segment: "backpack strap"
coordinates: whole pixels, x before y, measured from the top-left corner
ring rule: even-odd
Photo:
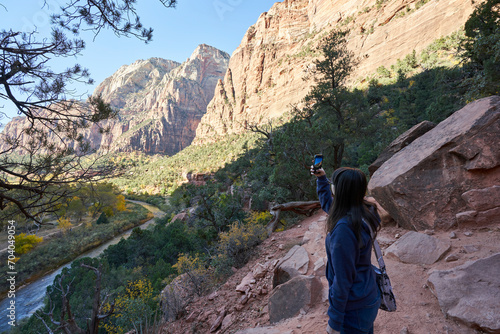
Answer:
[[[369,223],[367,223],[363,218],[363,223],[367,226],[370,232],[370,235],[373,241],[373,249],[375,253],[379,266],[382,272],[385,272],[385,261],[384,263],[382,252],[380,247],[375,237],[375,234],[372,228]]]

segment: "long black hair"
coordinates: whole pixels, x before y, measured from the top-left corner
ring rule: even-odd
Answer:
[[[363,247],[361,232],[363,224],[363,218],[370,226],[376,235],[379,225],[379,220],[376,208],[364,200],[367,188],[367,180],[365,175],[361,170],[354,168],[343,167],[334,171],[331,182],[334,188],[334,196],[332,205],[329,214],[326,226],[327,233],[331,232],[335,227],[338,221],[344,217],[349,215],[352,227],[360,247]]]

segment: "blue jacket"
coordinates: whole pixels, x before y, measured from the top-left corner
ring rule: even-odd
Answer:
[[[371,265],[371,256],[372,242],[368,228],[364,225],[361,235],[364,247],[360,248],[351,225],[350,217],[346,216],[337,222],[336,226],[327,236],[325,242],[327,257],[326,275],[329,285],[329,307],[328,311],[329,319],[328,324],[335,330],[340,331],[344,320],[345,312],[365,307],[374,303],[378,297],[378,289],[375,278],[375,274]],[[323,211],[328,212],[333,202],[329,182],[325,175],[317,179],[317,191]]]

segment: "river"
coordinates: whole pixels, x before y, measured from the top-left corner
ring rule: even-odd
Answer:
[[[66,267],[70,267],[72,262],[70,262],[51,273],[29,284],[23,286],[17,289],[15,299],[16,324],[22,319],[31,316],[35,311],[43,306],[46,288],[53,283],[54,278]],[[131,229],[99,246],[85,253],[80,255],[77,259],[85,257],[96,257],[102,253],[106,248],[119,242],[123,238],[127,238],[131,233],[133,229]],[[155,221],[155,219],[163,217],[165,213],[156,207],[144,202],[129,200],[128,201],[141,205],[154,214],[154,218],[139,226],[141,229],[145,229]],[[8,324],[7,311],[11,299],[5,298],[0,303],[0,308],[2,311],[2,317],[0,321],[0,332],[9,331],[11,326]]]

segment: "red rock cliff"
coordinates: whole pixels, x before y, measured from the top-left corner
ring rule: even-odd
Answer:
[[[111,134],[103,139],[103,144],[109,144],[114,151],[123,151],[140,150],[147,153],[159,153],[172,155],[189,145],[195,136],[195,131],[201,118],[205,112],[207,105],[213,96],[214,90],[218,80],[223,76],[228,64],[229,55],[208,45],[200,45],[186,62],[180,65],[170,61],[162,61],[159,65],[154,58],[147,61],[139,61],[133,64],[118,71],[109,81],[105,81],[96,89],[95,93],[102,93],[104,99],[121,108],[121,120],[112,126]],[[123,72],[131,73],[128,77],[124,77]],[[142,88],[134,90],[138,86]]]
[[[432,0],[421,6],[422,1],[413,0],[361,1],[335,0],[286,0],[272,6],[268,12],[261,14],[256,23],[248,29],[239,46],[232,54],[224,80],[218,83],[214,98],[209,104],[196,133],[195,143],[207,142],[226,134],[242,132],[247,123],[261,123],[280,116],[290,109],[289,104],[300,102],[310,88],[312,80],[304,80],[314,60],[312,49],[323,33],[328,31],[338,24],[343,24],[351,29],[348,47],[362,60],[354,77],[362,76],[374,71],[380,66],[389,66],[413,51],[419,52],[437,38],[448,35],[462,27],[474,8],[470,0]]]

